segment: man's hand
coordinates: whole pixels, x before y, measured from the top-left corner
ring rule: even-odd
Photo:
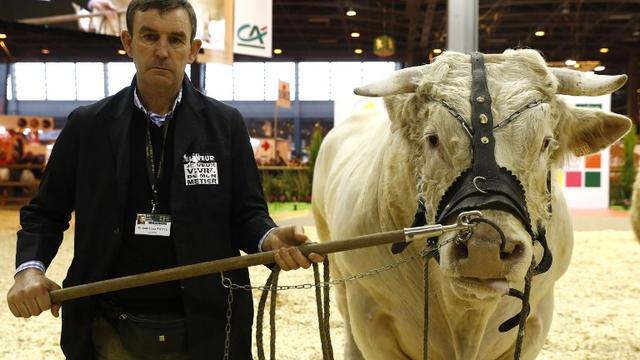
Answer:
[[[300,251],[300,250],[294,247],[309,241],[309,238],[304,234],[304,230],[302,226],[288,226],[274,229],[263,242],[263,251],[267,251],[276,250],[275,261],[281,269],[286,271],[302,267],[306,269],[310,267],[312,262],[318,263],[323,261],[324,257],[316,253],[310,253],[307,259]]]
[[[36,316],[45,311],[51,309],[52,316],[59,317],[60,304],[52,304],[49,293],[50,291],[60,289],[60,286],[53,281],[47,278],[40,270],[31,268],[22,271],[15,275],[14,284],[9,291],[7,295],[7,302],[10,309],[14,316],[19,317],[28,318],[32,316]]]

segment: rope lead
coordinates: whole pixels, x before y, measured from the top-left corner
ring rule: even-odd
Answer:
[[[263,324],[265,305],[269,291],[271,291],[270,314],[270,332],[271,336],[270,347],[270,359],[275,360],[275,340],[276,336],[275,319],[275,310],[277,285],[280,269],[276,264],[266,281],[264,288],[265,288],[260,297],[258,308],[256,326],[256,345],[259,360],[265,360],[263,337]]]
[[[330,273],[328,256],[326,256],[323,265],[323,282],[321,282],[317,263],[313,263],[317,311],[320,336],[323,358],[323,360],[334,360],[330,332],[330,294],[329,290],[330,284]],[[259,301],[257,314],[256,327],[256,343],[258,358],[260,360],[265,360],[263,337],[263,327],[264,313],[266,302],[269,292],[271,292],[269,318],[270,316],[270,359],[275,360],[276,342],[276,334],[275,313],[277,301],[278,277],[280,272],[280,268],[275,266],[266,281]]]
[[[423,260],[423,265],[424,301],[424,308],[423,331],[423,360],[428,360],[428,333],[429,311],[429,300],[428,296],[429,290],[429,272],[428,268],[429,260],[433,257],[438,253],[438,248],[432,248],[428,241],[421,253]]]
[[[330,282],[329,265],[329,261],[327,256],[323,263],[323,286],[317,286],[320,282],[318,266],[317,263],[313,263],[314,278],[316,285],[315,290],[319,332],[323,356],[323,360],[333,360],[333,352],[330,334],[330,326],[329,321],[330,313],[329,280]]]
[[[514,353],[514,360],[519,360],[522,348],[525,333],[525,329],[526,321],[530,311],[530,305],[529,301],[531,286],[532,279],[535,266],[535,258],[532,257],[532,261],[525,278],[525,282],[524,291],[522,299],[522,310],[521,310],[519,323],[516,345]]]

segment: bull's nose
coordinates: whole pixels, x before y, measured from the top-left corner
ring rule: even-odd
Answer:
[[[515,235],[507,234],[505,237],[504,249],[501,249],[501,238],[498,232],[492,227],[484,223],[480,223],[474,228],[473,235],[465,242],[455,242],[449,249],[448,259],[459,269],[462,275],[483,278],[501,277],[505,275],[513,264],[524,260],[526,239],[522,239]]]

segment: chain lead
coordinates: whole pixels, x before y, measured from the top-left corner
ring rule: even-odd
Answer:
[[[368,271],[347,276],[345,278],[315,283],[308,283],[292,285],[278,285],[277,287],[267,286],[263,286],[241,285],[233,283],[229,278],[222,276],[222,286],[228,289],[235,290],[242,290],[249,291],[253,290],[266,291],[300,290],[339,285],[367,277],[378,275],[382,273],[396,268],[406,263],[429,256],[433,256],[440,248],[452,242],[459,241],[458,237],[453,237],[452,239],[433,246],[430,244],[418,253],[412,256],[398,260],[394,262]]]
[[[222,286],[230,290],[229,291],[227,298],[226,321],[225,330],[224,355],[223,360],[229,360],[230,352],[231,323],[232,315],[232,305],[234,300],[233,293],[234,288],[233,283],[229,278],[225,277],[224,273],[220,273]]]

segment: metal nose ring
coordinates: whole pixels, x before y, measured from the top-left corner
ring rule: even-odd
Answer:
[[[487,180],[485,177],[481,176],[477,176],[473,178],[473,184],[478,191],[484,194],[488,194],[486,193],[488,192],[480,188],[477,182],[478,182],[478,180],[486,181]]]

